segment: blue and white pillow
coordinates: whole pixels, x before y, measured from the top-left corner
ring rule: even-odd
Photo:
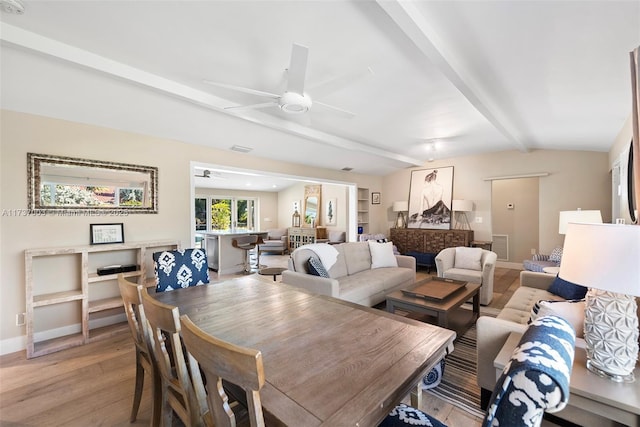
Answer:
[[[446,425],[427,414],[417,409],[402,403],[393,409],[387,417],[379,425],[379,427],[391,427],[414,426],[439,427],[446,427]]]
[[[315,257],[310,257],[307,264],[310,274],[321,277],[329,278],[329,274],[322,263],[319,258]]]
[[[158,252],[153,253],[153,257],[156,280],[156,292],[162,292],[182,288],[201,285],[209,283],[209,277],[207,259],[205,251],[202,249],[174,250]]]
[[[561,247],[557,247],[552,250],[552,251],[548,257],[549,261],[560,263],[561,261],[562,256],[563,252],[563,248]]]
[[[533,321],[526,330],[497,382],[482,427],[498,426],[539,426],[545,411],[550,413],[562,410],[569,400],[569,385],[574,355],[575,333],[572,327],[564,318],[557,316],[544,316]]]

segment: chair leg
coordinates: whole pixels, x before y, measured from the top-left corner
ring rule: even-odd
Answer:
[[[151,426],[153,427],[161,425],[162,411],[162,381],[160,375],[156,366],[152,366],[152,372],[149,373],[152,379],[152,397],[151,420]]]
[[[142,395],[144,383],[144,368],[141,362],[140,357],[141,359],[140,353],[136,350],[136,369],[135,388],[132,408],[130,418],[130,422],[135,422],[137,417]]]

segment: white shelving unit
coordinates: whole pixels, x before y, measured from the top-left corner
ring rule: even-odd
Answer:
[[[97,267],[115,264],[137,264],[138,270],[124,273],[125,277],[136,277],[138,282],[150,287],[155,285],[152,257],[153,252],[168,249],[176,249],[180,247],[179,242],[171,240],[89,246],[30,249],[25,252],[27,358],[36,357],[83,344],[112,335],[126,327],[126,321],[98,328],[90,328],[92,317],[100,318],[109,315],[118,310],[122,313],[123,305],[117,284],[117,274],[97,275]],[[51,339],[36,341],[36,335],[45,329],[39,322],[40,318],[45,317],[45,311],[66,323],[64,329],[74,329],[74,325],[80,324],[81,331],[67,334]]]
[[[357,191],[358,198],[357,202],[358,216],[358,227],[362,227],[363,231],[361,232],[365,234],[369,232],[369,201],[370,193],[368,188],[358,188]]]

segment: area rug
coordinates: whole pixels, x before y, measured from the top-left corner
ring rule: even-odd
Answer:
[[[454,342],[454,351],[446,357],[444,373],[441,383],[435,388],[425,391],[479,418],[484,418],[485,412],[480,409],[480,389],[476,381],[476,345],[477,339],[476,328],[475,324]],[[481,315],[486,315],[494,317],[498,314],[499,310],[485,307],[481,307]],[[466,303],[462,308],[468,308]]]

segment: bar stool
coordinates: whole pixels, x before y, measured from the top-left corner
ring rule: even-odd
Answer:
[[[258,235],[247,235],[245,236],[240,236],[232,239],[232,246],[245,251],[244,262],[244,273],[249,274],[258,268],[259,258],[255,266],[252,265],[251,260],[251,256],[250,252],[255,249],[258,244],[263,243],[261,237]]]

